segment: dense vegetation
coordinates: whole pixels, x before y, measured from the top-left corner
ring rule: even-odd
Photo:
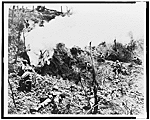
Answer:
[[[9,11],[9,31],[8,38],[9,44],[8,48],[9,52],[9,71],[8,80],[9,84],[8,91],[8,114],[34,114],[37,106],[42,106],[37,112],[43,114],[93,114],[110,115],[117,114],[136,115],[143,114],[144,108],[144,85],[140,85],[143,83],[143,63],[142,65],[143,46],[144,42],[143,39],[135,40],[131,36],[131,42],[125,45],[119,42],[115,39],[113,44],[111,45],[105,42],[100,43],[98,46],[92,46],[91,43],[83,49],[77,46],[71,48],[67,48],[64,43],[58,43],[54,49],[54,53],[52,57],[53,58],[49,58],[49,50],[41,51],[42,56],[38,65],[34,66],[35,72],[33,76],[32,92],[24,92],[18,91],[19,81],[21,78],[19,74],[20,63],[21,53],[26,50],[25,45],[25,37],[23,41],[19,38],[21,33],[29,32],[30,30],[34,29],[34,25],[32,28],[26,27],[27,24],[23,21],[29,20],[33,20],[35,24],[41,24],[40,20],[41,21],[49,21],[57,16],[67,14],[60,12],[54,10],[52,14],[50,11],[40,7],[35,10],[15,9],[15,7]],[[114,64],[116,60],[119,60],[121,64],[121,73],[117,77],[113,70],[114,70]],[[52,100],[48,104],[43,102],[52,96]],[[53,89],[57,86],[57,90]]]

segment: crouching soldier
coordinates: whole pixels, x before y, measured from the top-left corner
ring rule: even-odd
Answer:
[[[28,65],[26,60],[21,61],[23,62],[22,67],[22,68],[24,72],[21,77],[21,80],[19,82],[19,86],[18,90],[20,91],[24,91],[28,92],[31,91],[32,84],[32,80],[34,75],[34,71],[31,66]]]
[[[40,27],[44,27],[44,21],[42,20],[39,25]]]
[[[137,64],[140,65],[142,65],[142,62],[139,58],[135,57],[134,57],[132,61]]]

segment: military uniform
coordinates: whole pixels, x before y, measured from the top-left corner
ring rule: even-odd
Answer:
[[[20,90],[23,91],[27,91],[27,92],[31,91],[32,81],[34,73],[34,70],[31,68],[33,67],[31,67],[27,64],[25,60],[24,59],[22,66],[22,68],[24,72],[22,76],[21,75],[21,80],[19,82]]]
[[[114,67],[113,72],[115,72],[115,76],[118,77],[118,76],[121,71],[121,65],[119,61],[117,59],[115,63],[113,66]]]

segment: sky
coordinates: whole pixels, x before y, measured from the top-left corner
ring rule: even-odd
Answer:
[[[40,5],[44,5],[47,7],[45,8],[54,9],[60,11],[61,6],[63,7],[63,11],[66,11],[66,6],[72,10],[74,14],[69,17],[55,17],[57,18],[52,20],[48,23],[47,24],[46,22],[44,27],[38,27],[38,26],[30,32],[31,33],[26,34],[26,45],[30,44],[31,48],[34,52],[39,52],[40,49],[52,49],[55,45],[56,43],[61,42],[65,43],[66,46],[69,47],[76,45],[83,48],[84,46],[88,45],[90,41],[92,41],[92,45],[97,45],[102,42],[105,41],[108,43],[113,43],[113,40],[116,38],[118,42],[124,43],[128,43],[131,39],[130,40],[129,32],[132,32],[134,40],[135,39],[144,38],[145,23],[146,5],[144,2],[138,2],[135,4],[39,4]],[[25,7],[32,8],[33,4],[27,5],[23,5]],[[34,4],[34,6],[37,6],[38,4]],[[18,6],[21,7],[22,3]]]

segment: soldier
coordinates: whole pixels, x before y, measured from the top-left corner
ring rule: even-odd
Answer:
[[[44,21],[42,20],[39,25],[40,27],[44,27]]]
[[[114,43],[114,49],[113,47],[114,51],[118,52],[117,51],[117,43],[115,38]]]
[[[135,57],[134,57],[132,61],[137,64],[140,65],[142,65],[142,62],[139,58]]]
[[[23,60],[22,62],[23,64],[22,65],[22,69],[24,72],[21,77],[21,80],[19,82],[19,86],[18,90],[22,91],[26,91],[27,92],[31,91],[32,81],[33,76],[35,72],[34,71],[31,66],[30,67],[28,63],[27,65],[27,60]]]
[[[38,106],[33,109],[30,109],[30,111],[31,113],[36,112],[37,112],[42,108],[48,105],[48,104],[52,104],[51,105],[53,109],[52,111],[54,112],[58,112],[58,106],[61,102],[62,104],[62,101],[65,97],[66,95],[62,93],[62,95],[60,91],[59,92],[59,87],[55,85],[54,85],[51,92],[48,93],[45,98],[42,98],[42,101],[40,100],[41,101],[38,105]]]
[[[128,70],[124,64],[122,64],[121,69],[121,73],[124,75],[129,75],[130,74]]]
[[[44,55],[46,51],[46,49],[43,53],[42,50],[40,50],[40,53],[38,65],[44,66],[44,64],[46,60],[45,61],[46,57]]]
[[[22,59],[27,60],[27,62],[30,66],[30,59],[28,53],[29,50],[30,52],[30,49],[26,49],[26,47],[24,47],[24,51],[20,53],[19,53],[18,57],[19,55]],[[22,62],[23,62],[23,61],[22,60]]]
[[[115,72],[115,76],[116,78],[119,77],[119,73],[121,72],[121,65],[119,61],[120,60],[116,60],[116,61],[113,65],[113,69],[114,67],[113,72]]]
[[[30,25],[29,22],[29,21],[30,20],[26,20],[26,24],[25,22],[26,26],[27,29]]]

